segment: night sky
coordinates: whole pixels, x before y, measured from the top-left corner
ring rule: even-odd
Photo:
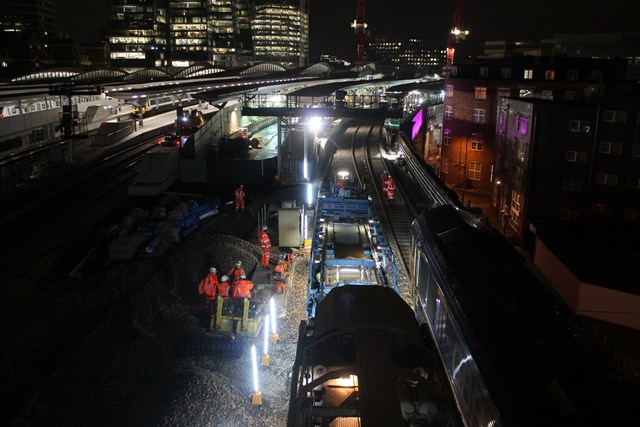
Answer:
[[[504,0],[465,0],[463,23],[471,32],[470,36],[459,45],[458,55],[480,54],[484,40],[537,40],[550,37],[555,33],[614,31],[640,31],[640,8],[635,0],[534,0],[525,1]],[[455,6],[455,0],[366,0],[365,19],[372,33],[381,34],[415,35],[424,37],[429,47],[445,46]],[[355,55],[355,37],[349,24],[356,18],[356,0],[310,0],[310,40],[311,62],[315,62],[321,53],[333,54],[339,57],[352,60]],[[58,19],[61,29],[82,41],[99,41],[99,31],[107,26],[107,0],[57,0],[59,7]]]

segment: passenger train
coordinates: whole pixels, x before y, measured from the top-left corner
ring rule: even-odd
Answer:
[[[576,316],[529,271],[519,253],[500,236],[463,210],[444,204],[425,212],[412,223],[413,248],[411,266],[418,321],[427,325],[436,345],[466,424],[470,426],[636,426],[640,419],[640,393],[637,385],[627,377],[596,339],[581,327]]]

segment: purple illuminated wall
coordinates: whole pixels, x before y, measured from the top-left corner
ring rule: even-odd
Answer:
[[[413,140],[420,130],[422,126],[423,118],[423,109],[421,109],[414,117],[412,120],[413,124],[412,130],[412,134],[411,139]]]

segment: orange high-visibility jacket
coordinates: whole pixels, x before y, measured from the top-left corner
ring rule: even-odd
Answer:
[[[395,184],[395,180],[392,178],[390,178],[387,182],[387,189],[390,190],[395,190],[396,188]]]
[[[245,193],[243,189],[243,188],[238,187],[235,191],[235,197],[238,198],[243,198],[245,197]]]
[[[227,299],[229,296],[229,290],[230,286],[228,281],[223,281],[218,284],[218,294],[222,296],[223,298]]]
[[[199,293],[204,294],[206,299],[215,299],[217,293],[218,279],[216,275],[210,273],[199,283]]]
[[[265,231],[261,231],[258,236],[259,239],[259,243],[263,251],[266,250],[270,249],[271,245],[270,239],[268,235]]]
[[[255,285],[249,280],[245,279],[243,280],[239,280],[237,284],[234,289],[233,297],[245,298],[243,297],[251,298],[251,290]]]
[[[246,274],[245,270],[241,267],[239,268],[233,268],[229,271],[228,276],[232,282],[239,280],[241,275],[246,275]]]
[[[285,265],[281,262],[277,264],[274,270],[275,273],[279,273],[280,275],[284,275],[285,271],[284,266]]]

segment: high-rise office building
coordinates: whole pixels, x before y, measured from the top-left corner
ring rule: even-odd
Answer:
[[[174,66],[183,67],[191,65],[196,62],[205,61],[209,60],[209,43],[207,17],[207,0],[169,0],[168,6],[169,28],[169,53],[170,65]]]
[[[253,52],[251,38],[251,22],[249,4],[247,0],[209,0],[207,5],[209,48],[209,60],[215,65],[226,67],[240,66],[249,63]]]
[[[139,0],[135,2],[124,0],[111,0],[110,5],[109,40],[111,66],[128,69],[143,68],[168,65],[167,60],[167,50],[168,28],[167,1],[159,0]]]
[[[17,37],[33,33],[37,34],[41,38],[56,37],[58,32],[55,6],[53,0],[3,0],[0,4],[0,33],[6,36],[12,36]]]
[[[252,23],[252,32],[255,61],[271,61],[278,62],[285,66],[305,66],[308,61],[308,5],[307,0],[255,0],[255,13]]]
[[[186,67],[198,62],[208,61],[215,65],[226,67],[244,66],[254,62],[271,61],[278,62],[285,66],[294,67],[306,65],[308,60],[308,0],[139,0],[133,3],[127,0],[111,0],[109,33],[110,57],[112,66],[128,69],[135,69],[159,66]]]
[[[446,53],[444,49],[426,49],[424,38],[416,37],[407,37],[380,35],[373,35],[370,40],[369,47],[370,59],[381,63],[382,66],[386,65],[395,69],[420,68],[425,70],[425,72],[435,72],[439,73],[442,69],[446,58]]]

